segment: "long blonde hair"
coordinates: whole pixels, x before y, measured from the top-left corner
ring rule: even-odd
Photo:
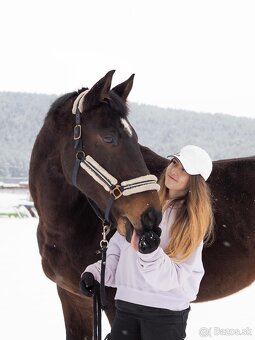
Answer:
[[[189,188],[187,193],[184,197],[176,199],[169,203],[169,190],[165,185],[165,169],[159,181],[160,187],[159,196],[163,212],[169,207],[177,206],[176,218],[171,228],[170,235],[170,242],[164,251],[171,258],[176,262],[183,262],[188,258],[202,241],[207,245],[212,243],[213,239],[213,230],[214,220],[212,208],[212,202],[210,190],[204,179],[199,175],[190,175]]]

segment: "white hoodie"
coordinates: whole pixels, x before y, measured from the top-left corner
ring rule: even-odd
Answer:
[[[169,237],[170,229],[175,218],[176,208],[168,208],[163,215],[160,226],[162,230],[160,246],[153,252],[149,254],[143,254],[134,250],[124,236],[121,236],[117,231],[110,240],[107,252],[105,279],[105,285],[117,288],[115,299],[152,307],[161,308],[178,311],[188,308],[191,301],[195,300],[198,292],[201,280],[204,274],[204,270],[202,262],[202,253],[203,243],[201,243],[187,260],[181,263],[177,263],[171,260],[163,251],[169,243],[170,239]],[[97,281],[100,282],[101,260],[88,266],[84,271],[92,273]]]

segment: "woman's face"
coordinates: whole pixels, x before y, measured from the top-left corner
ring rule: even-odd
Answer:
[[[172,199],[184,196],[187,192],[189,188],[189,182],[190,176],[184,169],[182,165],[178,159],[174,158],[173,159],[169,165],[166,170],[165,179],[165,185],[169,190],[169,194]]]

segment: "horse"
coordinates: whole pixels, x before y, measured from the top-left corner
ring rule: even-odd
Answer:
[[[102,241],[105,242],[106,230],[100,227],[106,223],[111,226],[109,238],[117,228],[121,234],[129,236],[134,228],[138,231],[157,228],[162,218],[162,213],[157,191],[159,187],[156,177],[150,174],[143,158],[135,131],[128,120],[127,98],[132,88],[134,75],[127,80],[111,89],[111,84],[114,71],[110,71],[89,90],[85,87],[79,91],[66,94],[57,99],[52,105],[47,114],[43,125],[36,139],[31,156],[29,172],[29,184],[30,192],[39,216],[39,222],[37,230],[37,237],[43,270],[47,277],[56,283],[63,310],[67,340],[92,339],[92,304],[91,299],[81,294],[79,288],[80,275],[87,265],[99,260],[97,252]],[[107,316],[112,323],[114,315],[114,291],[109,289]],[[102,214],[94,214],[95,209]]]
[[[213,170],[208,180],[208,184],[211,190],[214,214],[214,239],[211,245],[203,248],[202,258],[205,271],[205,275],[202,279],[196,302],[203,302],[222,298],[237,292],[253,283],[255,279],[255,197],[254,193],[255,183],[255,156],[232,159],[228,159],[213,161]],[[149,171],[159,177],[170,161],[158,155],[147,147],[141,146],[141,150]]]
[[[37,233],[39,249],[42,259],[42,266],[46,276],[55,282],[62,305],[65,322],[67,340],[92,339],[92,300],[80,294],[79,289],[80,274],[88,264],[95,262],[98,258],[96,251],[102,237],[100,227],[101,223],[89,202],[93,200],[102,212],[107,208],[108,194],[104,188],[87,173],[78,171],[76,186],[72,179],[77,158],[73,143],[73,130],[76,137],[82,133],[85,154],[91,155],[120,181],[151,174],[159,178],[170,161],[158,155],[147,147],[139,144],[134,130],[127,118],[128,111],[126,102],[133,85],[133,74],[129,79],[110,90],[113,71],[111,71],[91,88],[83,99],[81,124],[76,124],[71,113],[75,102],[84,90],[67,94],[56,100],[52,105],[47,115],[43,126],[35,142],[30,161],[29,182],[31,194],[39,215],[39,223]],[[255,157],[213,161],[213,171],[208,182],[212,192],[215,221],[215,239],[212,245],[203,249],[203,260],[205,271],[196,302],[208,301],[225,297],[238,291],[252,283],[255,279],[254,265],[255,261],[255,234],[254,230],[255,204],[253,191],[255,179]],[[151,190],[120,198],[114,201],[111,214],[112,224],[124,235],[129,235],[133,228],[140,231],[149,228],[156,228],[160,222],[161,210],[156,190]],[[114,301],[114,288],[108,288],[107,293],[109,305],[106,314],[111,325],[115,314]],[[113,234],[114,229],[110,232],[109,237]]]

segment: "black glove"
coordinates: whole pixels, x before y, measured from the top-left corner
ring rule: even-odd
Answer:
[[[99,284],[98,283],[95,279],[92,273],[88,272],[84,272],[82,275],[80,282],[80,289],[81,293],[89,297],[93,296]]]
[[[157,233],[153,231],[147,231],[143,233],[140,237],[138,244],[139,252],[144,253],[142,254],[147,254],[151,253],[157,249],[160,243],[160,237],[161,231],[160,229],[160,233],[157,229]],[[158,234],[159,232],[159,236]]]

